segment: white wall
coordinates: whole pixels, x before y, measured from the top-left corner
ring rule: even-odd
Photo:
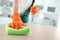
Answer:
[[[50,18],[55,20],[55,21],[57,25],[58,20],[59,12],[58,14],[59,8],[56,0],[45,0],[43,11],[45,15],[46,16]],[[47,9],[49,7],[55,7],[55,12],[48,12]]]
[[[55,0],[45,0],[44,5],[43,12],[48,13],[49,13],[47,10],[48,7],[55,7]],[[50,12],[50,14],[51,14],[51,13]]]
[[[35,0],[36,4],[39,5],[44,5],[44,1],[46,0]]]
[[[56,35],[59,40],[60,40],[60,0],[56,0],[56,6],[57,8],[56,13],[59,13],[59,17],[57,29],[56,32],[57,30]]]
[[[57,27],[57,25],[59,16],[59,12],[60,8],[59,10],[60,6],[57,4],[59,4],[57,0],[36,0],[37,3],[35,4],[39,5],[43,5],[43,7],[44,7],[42,12],[46,18],[47,17],[50,18],[50,19],[55,21]],[[40,12],[38,15],[37,13],[34,17],[34,22],[38,23],[41,22],[44,24],[45,23],[49,24],[49,25],[54,23],[51,21],[46,20],[46,22],[43,18],[44,22],[43,20],[42,22],[40,18],[41,16]],[[56,7],[55,12],[48,12],[47,9],[49,7],[55,7],[55,9]],[[50,24],[48,23],[51,22]],[[31,16],[31,15],[30,14],[30,16]],[[31,18],[30,19],[31,21]]]

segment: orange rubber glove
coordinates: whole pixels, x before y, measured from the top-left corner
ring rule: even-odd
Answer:
[[[31,10],[31,12],[33,15],[37,13],[38,11],[38,7],[36,6],[32,6],[30,12]]]
[[[21,29],[23,27],[21,26],[25,26],[27,25],[22,22],[22,21],[19,13],[14,13],[12,16],[12,23],[9,24],[9,27],[16,29]]]

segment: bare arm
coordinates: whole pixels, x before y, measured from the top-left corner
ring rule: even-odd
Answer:
[[[14,13],[18,12],[18,0],[13,0],[13,11]]]

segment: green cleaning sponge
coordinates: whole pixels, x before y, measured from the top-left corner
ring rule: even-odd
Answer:
[[[25,35],[29,33],[30,31],[31,30],[27,27],[23,26],[22,29],[17,29],[19,30],[8,27],[8,25],[6,25],[6,33],[8,34],[12,34],[16,35],[20,34]]]

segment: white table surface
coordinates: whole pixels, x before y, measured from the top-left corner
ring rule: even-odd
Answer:
[[[55,39],[56,32],[56,28],[51,26],[41,25],[30,23],[26,25],[30,28],[30,34],[26,35],[8,35],[4,32],[6,32],[5,27],[5,25],[0,25],[0,40],[55,40],[56,38]]]

